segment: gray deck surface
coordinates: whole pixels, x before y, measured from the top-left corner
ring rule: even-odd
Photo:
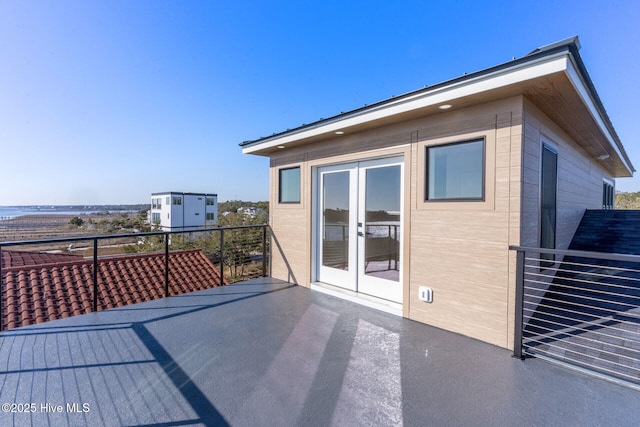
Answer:
[[[15,404],[12,410],[25,409],[21,404],[34,404],[32,413],[0,412],[0,425],[115,425],[219,425],[256,426],[395,425],[419,426],[460,425],[514,426],[531,425],[586,426],[640,425],[640,392],[565,369],[537,359],[517,360],[507,350],[282,282],[263,279],[3,332],[0,336],[0,403]],[[61,405],[62,413],[51,412]]]

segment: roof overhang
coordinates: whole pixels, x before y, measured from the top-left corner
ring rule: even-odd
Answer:
[[[382,126],[386,124],[442,113],[438,107],[444,104],[454,105],[455,109],[517,95],[524,95],[555,121],[590,154],[599,159],[607,156],[605,167],[615,176],[630,176],[635,171],[606,114],[577,52],[578,46],[577,38],[568,43],[559,43],[539,49],[524,57],[486,70],[471,74],[326,119],[267,137],[242,143],[243,153],[268,156],[287,148],[337,137],[336,132],[353,133]],[[570,117],[563,118],[563,113]]]

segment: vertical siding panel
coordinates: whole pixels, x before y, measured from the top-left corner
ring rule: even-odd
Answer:
[[[570,137],[530,102],[526,100],[525,105],[526,128],[529,132],[525,138],[525,158],[524,170],[527,177],[525,180],[527,184],[524,188],[523,222],[524,230],[530,230],[526,239],[523,239],[523,245],[532,246],[539,246],[539,227],[538,222],[539,198],[540,142],[542,137],[558,147],[558,179],[556,248],[565,250],[569,245],[585,209],[600,209],[602,204],[602,183],[604,178],[611,179],[610,175]]]

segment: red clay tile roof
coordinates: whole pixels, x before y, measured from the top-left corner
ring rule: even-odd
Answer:
[[[3,315],[2,324],[4,330],[92,312],[93,298],[92,260],[82,258],[77,260],[36,265],[17,266],[3,269],[2,310]],[[154,253],[103,258],[98,261],[99,270],[98,279],[98,310],[102,310],[151,300],[164,297],[164,253]],[[220,284],[220,273],[200,249],[170,252],[169,261],[169,296],[215,287]]]
[[[62,262],[77,261],[85,259],[82,256],[63,253],[51,253],[35,252],[11,250],[2,250],[1,257],[2,268],[18,267]]]

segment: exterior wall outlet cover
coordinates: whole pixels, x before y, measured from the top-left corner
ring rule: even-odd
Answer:
[[[433,291],[431,288],[420,286],[419,289],[418,296],[420,300],[425,302],[432,303],[433,299]]]

